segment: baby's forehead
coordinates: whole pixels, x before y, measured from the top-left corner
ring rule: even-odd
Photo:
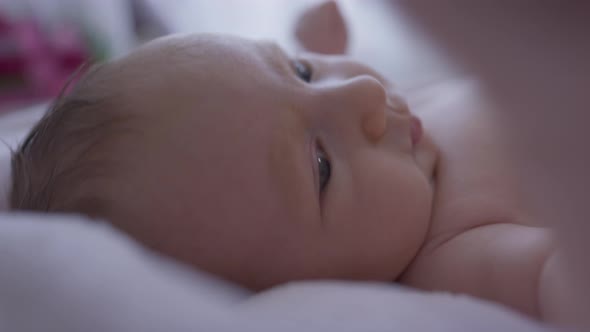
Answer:
[[[183,35],[173,35],[157,39],[146,44],[140,47],[128,55],[120,59],[123,64],[133,66],[150,64],[149,65],[156,66],[162,63],[169,66],[195,62],[202,64],[210,64],[218,62],[238,61],[249,53],[255,53],[259,51],[258,43],[254,41],[230,35],[196,34],[187,34]],[[143,71],[151,69],[143,67]]]
[[[175,103],[167,108],[179,107],[178,103],[184,100],[208,99],[212,101],[216,99],[224,102],[236,95],[251,93],[252,89],[263,83],[262,76],[274,72],[276,67],[284,67],[277,59],[282,56],[280,49],[270,43],[260,43],[229,36],[187,35],[164,38],[148,44],[126,57],[114,62],[122,82],[121,88],[135,103],[144,104],[146,99],[151,101],[144,107],[149,108],[166,100]]]
[[[227,73],[219,72],[219,70],[244,56],[236,54],[240,50],[244,51],[248,45],[246,41],[232,37],[225,38],[196,35],[184,35],[163,38],[150,42],[127,55],[121,58],[116,59],[109,64],[127,89],[132,90],[140,86],[154,87],[158,83],[162,83],[159,89],[170,88],[178,88],[185,84],[195,84],[202,80],[224,77]]]
[[[277,108],[277,95],[284,92],[281,86],[283,78],[277,79],[277,73],[285,69],[285,56],[275,44],[264,42],[256,42],[229,36],[194,35],[184,35],[164,38],[148,44],[126,57],[116,60],[112,63],[113,71],[120,77],[113,89],[119,89],[123,99],[123,107],[134,113],[143,115],[142,125],[162,132],[166,126],[179,125],[172,122],[196,123],[205,127],[218,127],[220,123],[235,122],[233,118],[242,118],[246,121],[253,117],[264,117],[264,121],[270,120],[267,108]],[[208,133],[213,137],[218,131],[203,130],[200,135]]]
[[[167,69],[172,71],[177,70],[185,74],[191,74],[195,72],[206,75],[210,78],[225,78],[238,79],[235,74],[244,73],[255,74],[251,71],[268,69],[268,65],[283,67],[283,65],[278,63],[286,58],[285,54],[276,43],[269,41],[258,41],[227,35],[191,34],[193,35],[179,35],[163,38],[147,44],[129,56],[126,62],[134,66],[141,71],[158,70]]]

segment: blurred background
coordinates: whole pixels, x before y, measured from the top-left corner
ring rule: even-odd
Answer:
[[[292,28],[303,9],[322,1],[316,0],[127,0],[0,0],[0,116],[14,110],[29,109],[31,105],[45,104],[57,95],[74,71],[86,62],[106,60],[123,55],[142,43],[163,35],[180,32],[214,32],[235,34],[251,38],[275,40],[291,53],[297,50]],[[407,19],[402,16],[389,0],[338,0],[348,25],[350,39],[349,54],[374,66],[392,80],[408,85],[436,79],[449,73],[449,68],[441,59],[440,54],[422,39]]]

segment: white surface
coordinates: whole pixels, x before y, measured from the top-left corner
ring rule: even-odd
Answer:
[[[42,104],[34,106],[28,108],[0,115],[0,141],[5,143],[12,147],[16,146],[20,139],[28,130],[43,114],[47,108],[49,104]]]
[[[41,117],[47,107],[46,103],[0,116],[0,212],[7,208],[7,196],[9,187],[10,175],[10,148],[14,149],[22,138],[27,132],[30,127]]]
[[[0,215],[0,331],[188,331],[192,327],[220,327],[226,324],[228,305],[243,297],[245,293],[236,288],[224,287],[218,281],[193,272],[149,254],[103,224],[75,218],[43,215]]]
[[[10,181],[10,155],[6,149],[0,147],[0,213],[8,208],[8,196]]]
[[[294,283],[250,297],[248,292],[182,266],[148,252],[105,224],[71,216],[21,214],[21,215],[0,214],[0,330],[13,332],[28,331],[60,332],[77,331],[93,332],[200,331],[308,331],[509,331],[520,332],[547,331],[537,324],[499,308],[467,297],[411,291],[390,285],[331,282]]]

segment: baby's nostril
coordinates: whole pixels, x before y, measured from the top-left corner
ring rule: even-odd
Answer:
[[[395,112],[402,114],[410,114],[409,106],[408,105],[404,98],[394,93],[390,92],[388,92],[387,97],[387,103],[386,101],[388,108],[389,108]]]

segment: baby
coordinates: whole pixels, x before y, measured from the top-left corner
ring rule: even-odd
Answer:
[[[14,154],[11,199],[12,209],[79,213],[106,220],[152,249],[254,290],[262,290],[288,281],[318,278],[398,282],[421,289],[464,293],[501,303],[526,314],[552,321],[562,321],[568,302],[562,291],[560,258],[550,231],[534,226],[533,215],[512,178],[516,171],[504,147],[503,135],[489,109],[470,94],[457,94],[454,89],[437,90],[445,101],[421,102],[412,111],[387,81],[371,68],[342,56],[329,56],[307,53],[292,58],[273,43],[251,41],[229,36],[190,35],[168,37],[151,42],[125,57],[92,69],[44,116]]]

